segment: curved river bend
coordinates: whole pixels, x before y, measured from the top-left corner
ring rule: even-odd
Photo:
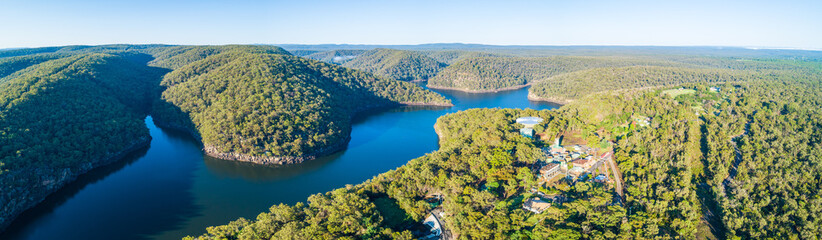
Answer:
[[[184,133],[156,127],[149,116],[145,121],[153,138],[150,147],[131,154],[123,160],[89,172],[47,198],[44,202],[20,215],[2,235],[0,239],[179,239],[187,235],[200,235],[207,226],[220,225],[241,217],[252,219],[273,205],[280,203],[291,204],[306,200],[309,195],[324,192],[350,184],[357,184],[378,174],[399,167],[412,159],[436,150],[438,145],[433,126],[439,116],[472,108],[516,108],[553,109],[556,105],[527,101],[527,88],[496,93],[466,93],[442,90],[434,90],[451,99],[455,106],[450,108],[408,106],[359,114],[353,121],[351,141],[345,150],[301,164],[269,167],[212,158],[204,155],[198,142]]]

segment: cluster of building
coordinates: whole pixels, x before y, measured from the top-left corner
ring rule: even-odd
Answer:
[[[581,177],[587,176],[586,172],[591,172],[592,169],[601,158],[596,156],[596,150],[585,146],[576,145],[568,147],[564,147],[560,145],[561,138],[556,138],[553,145],[549,147],[543,148],[545,159],[534,164],[534,170],[538,172],[540,181],[546,182],[551,180],[560,175],[573,179],[577,179]]]
[[[598,162],[603,160],[608,156],[607,153],[599,156],[596,155],[596,150],[586,146],[576,145],[565,147],[561,145],[561,138],[556,138],[553,145],[542,149],[545,155],[545,159],[539,161],[533,165],[533,170],[538,172],[538,178],[541,183],[549,182],[559,176],[562,176],[574,182],[581,180],[585,180],[589,173],[594,171]],[[523,202],[523,209],[539,214],[554,205],[561,204],[563,200],[563,195],[557,195],[547,196],[533,188],[531,192],[538,195],[528,199]],[[600,174],[595,177],[588,180],[600,183],[605,183],[610,182],[606,174]]]
[[[573,182],[581,180],[585,180],[589,173],[594,171],[599,162],[610,156],[606,154],[597,155],[597,150],[583,145],[561,146],[561,137],[557,137],[551,146],[543,148],[544,158],[532,165],[532,170],[537,172],[540,183],[550,182],[559,176],[565,177]],[[551,207],[553,205],[561,204],[564,200],[563,195],[557,195],[547,196],[543,193],[532,188],[531,192],[537,195],[524,200],[522,205],[523,209],[539,214]],[[520,130],[520,134],[526,137],[533,138],[534,134],[533,127],[544,119],[533,117],[524,117],[517,119],[517,123],[523,124],[525,127]],[[589,181],[604,183],[610,182],[606,174],[600,174]],[[650,122],[650,118],[642,118],[640,121],[647,126]]]

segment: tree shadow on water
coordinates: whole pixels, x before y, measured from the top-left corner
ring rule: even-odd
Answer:
[[[192,191],[194,172],[197,159],[179,159],[171,149],[179,146],[169,143],[169,139],[176,141],[179,136],[171,136],[159,133],[152,141],[152,145],[126,155],[123,159],[92,170],[47,197],[43,202],[21,214],[0,237],[1,239],[152,239],[154,235],[182,228],[188,219],[198,216],[202,207],[196,205]],[[181,139],[196,142],[192,137]],[[191,148],[199,150],[194,143]]]

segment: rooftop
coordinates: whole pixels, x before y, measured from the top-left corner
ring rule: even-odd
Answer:
[[[523,203],[523,208],[537,214],[541,213],[545,210],[549,208],[552,204],[539,198],[534,197],[527,200]]]

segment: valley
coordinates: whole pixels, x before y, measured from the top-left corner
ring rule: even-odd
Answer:
[[[665,238],[733,239],[772,236],[805,238],[817,234],[818,183],[819,116],[822,67],[817,52],[689,49],[704,55],[686,55],[678,48],[541,48],[462,46],[443,48],[433,45],[328,49],[324,46],[225,45],[221,46],[101,45],[0,51],[0,126],[2,146],[0,180],[3,184],[3,239],[50,239],[64,237],[94,239],[176,239],[192,235],[200,239],[335,238],[366,239],[410,239],[426,236],[480,239],[501,238],[642,239]],[[523,116],[545,119],[524,132],[515,120]],[[559,137],[568,144],[554,143]]]

